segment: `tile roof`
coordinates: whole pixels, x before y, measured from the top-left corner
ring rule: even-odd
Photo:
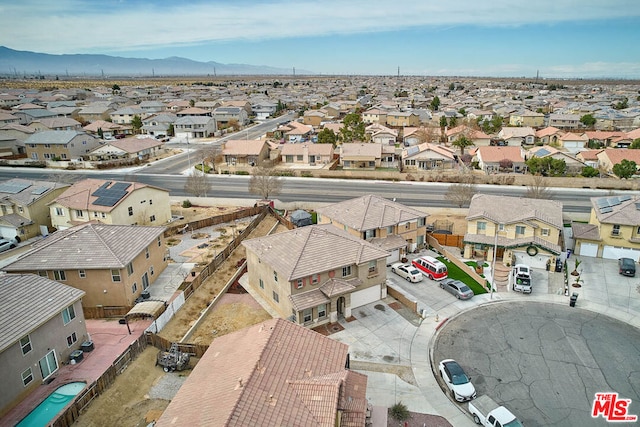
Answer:
[[[163,234],[165,227],[161,227],[86,223],[64,230],[57,231],[46,238],[35,243],[32,248],[17,260],[3,267],[3,271],[67,270],[88,269],[119,269],[124,267],[130,262],[155,240]]]
[[[225,142],[222,154],[239,155],[259,155],[264,147],[265,141],[263,140],[229,140]]]
[[[156,147],[160,147],[164,146],[164,143],[154,138],[148,137],[144,138],[126,138],[118,140],[109,141],[109,143],[97,148],[94,152],[100,149],[104,149],[108,145],[117,148],[124,151],[128,153],[137,153],[141,151]]]
[[[318,208],[317,212],[322,215],[358,231],[363,231],[396,225],[400,223],[419,219],[420,218],[426,218],[428,214],[412,208],[376,195],[366,195],[361,197],[352,199]]]
[[[537,236],[518,238],[513,239],[503,236],[498,236],[497,243],[498,246],[508,248],[517,248],[526,247],[532,245],[538,246],[547,250],[555,254],[560,254],[562,249],[560,245],[549,241]],[[467,233],[464,237],[463,242],[469,243],[489,245],[493,246],[495,243],[495,236],[473,234]]]
[[[17,178],[12,179],[0,182],[0,200],[8,200],[22,204],[29,205],[50,194],[54,190],[64,188],[70,186],[67,184],[58,183],[47,181],[40,181]]]
[[[624,195],[619,196],[597,197],[591,197],[592,208],[595,212],[597,218],[600,223],[617,224],[623,225],[640,226],[640,196]]]
[[[329,156],[333,151],[333,144],[326,144],[289,143],[281,145],[281,155],[302,155],[307,148],[308,154]]]
[[[599,230],[597,225],[591,224],[572,222],[571,226],[572,230],[572,235],[574,239],[578,239],[593,240],[600,241],[601,239]]]
[[[308,226],[273,235],[243,241],[243,245],[249,250],[258,255],[262,261],[271,266],[288,281],[300,278],[346,266],[357,265],[370,261],[386,258],[387,252],[330,224]]]
[[[0,354],[16,341],[42,325],[54,316],[59,315],[62,310],[84,296],[85,292],[80,290],[34,274],[12,274],[0,273],[0,325]]]
[[[93,140],[93,137],[83,132],[79,132],[74,130],[52,130],[48,131],[43,131],[37,132],[30,136],[25,142],[25,144],[67,144],[71,142],[71,140],[77,136],[81,135]]]
[[[381,158],[382,148],[380,144],[372,143],[344,143],[340,146],[341,148],[341,156],[351,158],[361,158],[365,159],[374,158]]]
[[[612,148],[603,150],[598,153],[598,157],[604,156],[608,158],[612,165],[618,164],[624,159],[628,160],[633,161],[638,165],[640,165],[640,150],[634,149]]]
[[[481,194],[475,194],[471,201],[466,219],[471,220],[485,218],[495,223],[509,224],[529,221],[535,219],[539,220],[560,229],[563,227],[562,214],[562,203],[551,200],[538,199],[519,197],[512,197]]]
[[[215,339],[157,422],[156,427],[183,425],[198,426],[250,426],[258,425],[281,426],[334,426],[338,423],[347,427],[364,425],[366,402],[366,376],[345,369],[348,351],[348,346],[325,337],[313,331],[282,319],[273,319]]]
[[[498,163],[503,160],[506,159],[510,160],[515,163],[523,163],[524,159],[522,155],[522,151],[521,147],[513,146],[482,146],[477,148],[477,153],[484,163]]]

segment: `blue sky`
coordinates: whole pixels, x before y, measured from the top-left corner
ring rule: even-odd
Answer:
[[[399,0],[389,1],[365,0],[239,0],[179,1],[157,0],[23,0],[19,2],[0,1],[0,44],[13,49],[55,54],[72,53],[98,53],[125,57],[160,58],[178,56],[196,60],[271,66],[329,74],[396,75],[398,66],[402,75],[520,76],[563,77],[607,77],[640,78],[640,0]]]

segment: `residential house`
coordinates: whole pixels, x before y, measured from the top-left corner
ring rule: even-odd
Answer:
[[[509,145],[513,146],[530,145],[534,145],[536,132],[532,127],[525,126],[523,127],[502,127],[498,134],[498,137],[505,141]]]
[[[253,115],[252,107],[251,103],[247,100],[227,100],[222,103],[221,107],[223,107],[242,108],[246,113],[247,117],[249,117]]]
[[[13,273],[31,273],[60,282],[85,292],[82,304],[86,318],[104,317],[109,309],[118,310],[125,313],[133,307],[143,291],[147,289],[167,266],[167,258],[163,227],[120,225],[85,223],[69,229],[58,231],[48,237],[33,244],[31,249],[15,261],[4,266],[1,270]]]
[[[195,107],[189,107],[182,109],[175,114],[178,118],[182,117],[191,116],[201,116],[212,117],[212,111],[208,109]]]
[[[489,174],[501,172],[511,172],[522,173],[526,172],[526,165],[523,151],[521,147],[513,146],[486,146],[477,148],[475,153],[480,169]]]
[[[509,126],[523,126],[527,127],[540,128],[544,126],[544,114],[531,111],[527,110],[522,110],[517,112],[512,113],[509,117]]]
[[[393,201],[374,195],[366,195],[361,197],[325,206],[317,209],[318,215],[317,224],[332,224],[354,236],[368,241],[389,252],[387,259],[387,265],[398,261],[408,253],[424,247],[426,239],[426,220],[428,214]]]
[[[11,123],[0,126],[0,156],[5,157],[15,155],[22,155],[26,154],[25,141],[36,132],[26,126],[15,123]]]
[[[281,319],[272,319],[262,323],[216,338],[195,367],[156,423],[156,427],[172,427],[176,425],[205,426],[242,426],[263,424],[283,426],[300,426],[319,427],[324,426],[359,427],[365,426],[367,409],[366,389],[367,379],[365,375],[349,370],[349,350],[347,345]],[[215,402],[215,404],[194,404],[194,402]]]
[[[249,120],[246,110],[240,107],[218,107],[212,112],[212,116],[218,124],[218,126],[223,125],[227,125],[233,121],[237,122],[239,125],[243,126],[247,124]]]
[[[187,139],[189,138],[194,139],[211,137],[217,130],[217,124],[214,118],[207,116],[183,116],[177,118],[173,124],[174,128],[174,133],[177,138]]]
[[[87,222],[98,222],[106,224],[129,225],[157,225],[166,224],[171,218],[169,191],[164,189],[137,182],[120,182],[89,178],[77,182],[63,192],[52,201],[48,205],[52,226],[60,230],[66,229]]]
[[[112,112],[110,116],[112,123],[131,125],[135,116],[139,117],[141,119],[151,113],[146,112],[141,108],[137,106],[127,106],[129,107],[124,107]]]
[[[20,124],[20,119],[17,117],[9,113],[3,112],[5,111],[0,110],[0,127],[5,125],[14,123],[16,124]]]
[[[277,110],[278,104],[271,102],[263,101],[251,106],[252,110],[256,117],[255,118],[256,121],[262,121],[266,120],[270,118],[275,114]]]
[[[624,194],[624,195],[591,198],[591,212],[588,224],[572,222],[572,232],[575,243],[575,253],[582,256],[601,257],[606,259],[631,258],[638,262],[640,261],[640,196]]]
[[[387,110],[379,108],[372,108],[367,110],[362,113],[362,121],[366,124],[374,124],[385,125],[387,122]]]
[[[74,288],[34,274],[10,274],[0,273],[0,321],[3,326],[3,332],[0,336],[0,375],[2,379],[0,398],[0,415],[5,414],[45,381],[52,379],[62,364],[68,363],[71,352],[79,349],[82,343],[89,339],[81,303],[84,292]]]
[[[97,120],[106,120],[111,118],[111,114],[115,109],[115,105],[107,101],[98,101],[86,105],[81,108],[79,115],[83,120],[90,122]]]
[[[326,113],[319,110],[305,110],[303,117],[303,124],[309,126],[316,128],[320,127],[322,122],[327,120]]]
[[[640,150],[634,149],[627,149],[609,148],[600,151],[597,155],[599,166],[605,171],[609,173],[613,172],[613,166],[620,163],[625,159],[630,161],[634,161],[636,165],[640,165]]]
[[[388,252],[331,224],[309,226],[267,236],[243,241],[247,257],[248,285],[272,311],[277,312],[279,316],[301,325],[312,327],[350,317],[353,309],[386,297],[386,271],[385,262]]]
[[[398,136],[398,131],[379,124],[371,124],[365,128],[365,135],[367,135],[369,139],[368,140],[374,143],[385,145],[391,145],[395,146]]]
[[[421,126],[423,127],[406,127],[403,129],[402,140],[404,146],[406,147],[416,145],[427,142],[428,143],[437,143],[440,139],[440,135],[441,131],[439,127]]]
[[[560,145],[560,139],[565,132],[557,128],[553,127],[546,127],[536,131],[535,134],[535,141],[543,145]]]
[[[32,134],[25,142],[26,156],[33,160],[72,160],[81,159],[94,149],[100,145],[100,141],[93,136],[83,132],[73,131],[43,131]]]
[[[27,126],[36,131],[57,130],[74,130],[81,131],[81,123],[71,118],[59,117],[53,117],[51,118],[45,118],[33,121]]]
[[[494,248],[498,248],[495,254],[497,260],[508,266],[523,263],[535,268],[544,268],[554,265],[562,250],[562,230],[563,226],[562,203],[552,200],[499,196],[484,194],[475,194],[471,200],[467,217],[467,229],[464,239],[464,258],[481,258],[485,260],[492,260],[494,256]]]
[[[396,127],[416,127],[421,125],[420,118],[417,114],[409,111],[388,111],[387,114],[386,125]]]
[[[382,157],[382,145],[373,143],[343,143],[340,147],[340,163],[344,169],[365,169],[374,170],[378,167],[381,167]]]
[[[173,113],[165,112],[166,113],[155,114],[148,117],[142,120],[143,125],[142,128],[142,132],[149,135],[153,136],[157,136],[162,135],[167,136],[171,127],[175,122],[177,120],[177,116]],[[175,133],[175,127],[174,130]]]
[[[47,118],[54,118],[58,117],[57,113],[48,110],[42,107],[38,108],[26,109],[12,111],[12,114],[19,119],[19,123],[24,125],[28,125],[35,121]]]
[[[264,140],[229,140],[225,142],[222,152],[226,165],[245,165],[252,166],[259,165],[265,160],[269,158],[269,148]]]
[[[559,142],[561,147],[574,154],[576,154],[581,151],[588,149],[588,138],[585,134],[581,134],[568,132],[561,135]]]
[[[204,110],[211,111],[211,112],[220,106],[222,104],[218,101],[197,101],[194,103],[194,107],[200,109]],[[185,107],[189,107],[188,105]]]
[[[327,164],[333,162],[334,148],[332,144],[310,144],[312,143],[294,144],[289,143],[282,145],[280,149],[281,161],[284,165],[289,165],[293,164],[311,166]]]
[[[588,131],[584,132],[588,139],[589,147],[599,147],[603,148],[608,147],[614,147],[613,141],[625,135],[624,132],[612,131],[605,131],[596,130],[592,131]]]
[[[52,225],[49,210],[48,203],[64,192],[69,185],[46,181],[39,181],[16,178],[0,182],[0,206],[2,213],[0,217],[0,235],[6,239],[26,240],[41,235],[47,236],[49,229]]]
[[[138,159],[145,162],[151,158],[161,155],[165,152],[165,143],[157,139],[148,137],[142,138],[135,138],[115,139],[110,141],[91,151],[87,156],[90,160],[99,161],[125,159]]]
[[[402,150],[401,159],[402,159],[403,171],[422,171],[435,170],[452,169],[457,165],[455,150],[441,145],[426,143],[411,146]]]
[[[580,116],[575,114],[550,114],[548,120],[548,126],[550,126],[565,130],[573,130],[578,129],[581,125]]]
[[[588,164],[585,163],[574,155],[565,151],[562,151],[548,145],[538,146],[531,148],[528,152],[528,158],[534,157],[545,158],[549,157],[558,160],[564,161],[566,165],[565,173],[568,175],[579,175]]]
[[[150,100],[146,101],[142,101],[138,106],[144,113],[146,117],[151,114],[156,114],[165,111],[166,107],[164,103],[160,101],[154,100]]]
[[[491,137],[483,132],[479,130],[470,128],[465,125],[460,125],[445,131],[445,135],[447,139],[447,142],[451,144],[459,138],[463,136],[467,138],[476,146],[489,146],[491,141]]]
[[[0,93],[0,107],[13,107],[19,105],[22,101],[22,99],[18,96],[5,93]]]
[[[131,125],[125,125],[113,123],[108,121],[101,120],[97,120],[83,127],[84,131],[90,134],[100,138],[101,133],[104,140],[114,139],[116,135],[132,134],[132,129]]]
[[[340,117],[341,113],[340,106],[337,104],[328,104],[322,107],[322,111],[325,112],[326,116],[331,119],[336,119]]]
[[[314,130],[312,126],[304,124],[294,121],[292,121],[278,128],[278,130],[282,131],[285,140],[291,143],[305,142],[311,139]]]
[[[588,150],[580,151],[576,156],[577,159],[585,163],[586,166],[590,166],[596,169],[600,168],[599,167],[599,162],[598,155],[603,149],[599,149],[595,150]]]

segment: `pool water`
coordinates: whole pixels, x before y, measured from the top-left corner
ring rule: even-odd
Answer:
[[[18,424],[17,427],[42,427],[47,426],[50,421],[77,395],[85,388],[86,382],[75,382],[66,384],[60,387],[53,392]]]

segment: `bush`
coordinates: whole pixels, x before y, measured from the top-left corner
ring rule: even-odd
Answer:
[[[187,199],[182,202],[182,207],[184,208],[188,208],[192,206],[192,203]]]
[[[400,421],[404,421],[410,418],[410,413],[406,405],[405,405],[401,402],[399,402],[395,404],[390,408],[390,414],[395,420]]]
[[[239,170],[235,172],[235,175],[249,175],[251,174],[247,171],[245,171]]]

